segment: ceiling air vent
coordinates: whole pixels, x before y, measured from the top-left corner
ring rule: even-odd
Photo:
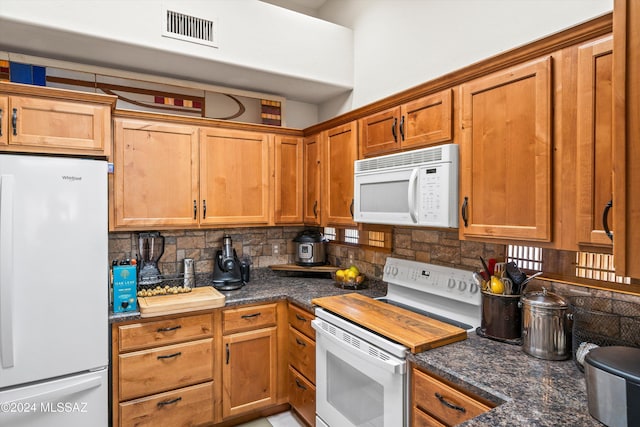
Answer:
[[[214,47],[218,47],[217,38],[217,25],[216,21],[196,17],[167,9],[163,9],[163,21],[162,36],[178,39],[185,41],[206,45]]]

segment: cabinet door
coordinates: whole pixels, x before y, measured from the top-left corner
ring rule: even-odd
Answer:
[[[276,327],[262,329],[234,334],[223,337],[223,374],[222,385],[223,389],[222,404],[223,418],[240,414],[260,408],[276,404],[277,353],[276,349],[277,341]]]
[[[413,148],[452,140],[452,90],[448,89],[433,95],[427,96],[401,106],[401,116],[399,129],[403,148]]]
[[[115,119],[114,155],[114,227],[157,226],[197,226],[198,176],[198,133],[195,127],[139,121]]]
[[[577,204],[578,213],[577,230],[578,243],[611,246],[612,241],[605,233],[603,225],[603,213],[607,204],[611,202],[613,197],[612,178],[613,163],[612,154],[612,115],[613,103],[611,87],[612,79],[612,57],[613,41],[611,37],[580,47],[578,53],[578,93],[577,116],[578,155],[577,176],[578,199]],[[609,227],[612,228],[612,220],[608,218]]]
[[[361,131],[360,142],[361,157],[370,156],[400,149],[400,122],[399,124],[400,110],[399,106],[367,117],[360,120],[360,127]]]
[[[326,197],[323,197],[323,208],[327,214],[324,218],[325,225],[354,225],[353,216],[353,208],[354,162],[357,158],[357,126],[355,121],[345,125],[339,126],[328,131],[326,140],[324,174],[325,191]]]
[[[210,128],[203,128],[201,132],[200,151],[200,185],[202,210],[200,217],[200,224],[268,224],[270,220],[270,175],[272,146],[269,135],[262,133]]]
[[[302,224],[303,216],[303,142],[301,138],[293,137],[275,136],[275,180],[274,184],[275,200],[275,205],[274,222],[277,224]]]
[[[22,146],[43,148],[53,153],[70,153],[100,155],[105,156],[110,155],[111,127],[111,112],[108,106],[97,105],[86,103],[12,96],[9,103],[11,114],[16,116],[15,133],[12,128],[9,144]]]
[[[321,164],[322,142],[321,133],[310,137],[304,138],[304,217],[304,223],[308,225],[320,225],[321,219],[321,194],[320,190],[321,176]]]
[[[8,97],[0,96],[0,145],[7,145],[8,141],[9,125],[8,127],[9,122],[8,99]]]
[[[614,102],[613,127],[614,153],[613,177],[614,209],[613,227],[616,231],[614,243],[614,253],[616,274],[636,278],[640,278],[640,214],[640,197],[638,197],[640,185],[640,128],[638,120],[640,116],[640,82],[637,77],[640,73],[640,3],[635,0],[615,0],[614,5],[613,94]]]
[[[551,58],[548,57],[496,73],[462,85],[461,189],[460,193],[462,214],[460,232],[461,237],[474,237],[516,239],[536,241],[551,241]]]
[[[315,426],[315,416],[316,406],[315,402],[316,392],[315,385],[289,365],[288,385],[289,403],[307,424],[311,426]]]

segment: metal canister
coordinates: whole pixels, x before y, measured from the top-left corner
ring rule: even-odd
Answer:
[[[194,260],[190,258],[185,258],[183,262],[184,262],[184,273],[183,288],[193,288],[195,285],[195,277],[194,264]]]
[[[525,353],[538,358],[550,360],[563,360],[570,357],[570,328],[568,316],[568,304],[563,298],[544,289],[540,291],[527,292],[520,301],[523,309],[522,318],[522,337],[523,341],[522,348]]]

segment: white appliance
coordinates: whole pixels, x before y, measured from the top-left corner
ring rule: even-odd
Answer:
[[[312,325],[316,331],[316,425],[326,427],[396,427],[409,425],[408,370],[406,359],[408,348],[323,308],[316,308]],[[388,284],[387,295],[378,300],[472,331],[481,325],[481,292],[473,280],[472,272],[389,257],[386,261],[383,278]]]
[[[458,202],[458,147],[455,143],[355,161],[354,168],[354,221],[368,223],[457,228],[458,224],[457,206]]]
[[[107,165],[106,161],[1,154],[0,159],[0,425],[16,427],[53,427],[108,426],[108,278]]]

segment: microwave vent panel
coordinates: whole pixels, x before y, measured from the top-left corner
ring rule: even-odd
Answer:
[[[449,144],[440,146],[394,154],[356,161],[355,168],[355,172],[365,172],[391,168],[404,167],[415,165],[421,165],[436,162],[451,162],[454,154],[457,155],[455,144]]]

